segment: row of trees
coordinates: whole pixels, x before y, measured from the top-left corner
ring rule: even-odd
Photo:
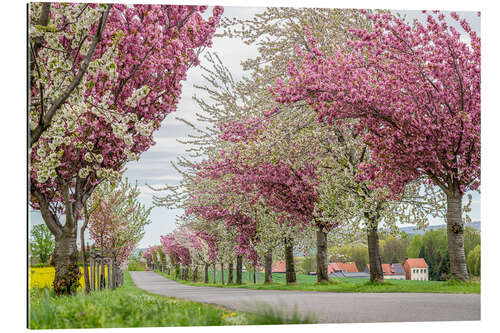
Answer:
[[[214,7],[212,17],[202,18],[207,6],[142,5],[67,3],[30,3],[28,9],[29,31],[28,38],[29,102],[29,136],[28,140],[30,205],[41,212],[44,221],[55,238],[54,262],[56,273],[54,284],[56,294],[70,293],[81,275],[77,265],[78,253],[76,244],[78,221],[84,219],[83,210],[88,200],[102,181],[116,182],[126,162],[137,158],[154,144],[152,133],[159,128],[162,120],[176,109],[184,79],[189,68],[198,64],[200,51],[211,45],[211,40],[223,11],[221,7]]]
[[[459,279],[468,280],[463,241],[464,224],[462,199],[466,191],[478,189],[480,172],[479,100],[480,40],[463,19],[460,23],[472,42],[463,42],[456,30],[445,23],[443,13],[427,15],[427,23],[416,22],[412,25],[387,12],[372,13],[354,10],[269,8],[251,20],[222,20],[226,36],[237,37],[258,47],[259,55],[242,63],[249,74],[237,82],[216,54],[208,55],[205,77],[207,84],[198,87],[209,98],[195,98],[202,110],[198,120],[206,125],[193,128],[198,132],[188,140],[193,159],[178,159],[177,168],[184,177],[180,185],[157,189],[168,194],[155,196],[155,205],[185,209],[178,222],[178,229],[161,238],[161,249],[172,259],[171,264],[186,267],[201,264],[240,264],[242,260],[250,260],[254,266],[263,261],[269,283],[272,258],[286,259],[287,284],[296,282],[293,251],[316,248],[318,282],[327,281],[328,245],[340,245],[364,238],[368,246],[371,281],[383,281],[382,262],[378,229],[382,226],[395,231],[397,222],[425,225],[429,215],[446,217],[450,274]],[[453,12],[452,19],[460,20]]]

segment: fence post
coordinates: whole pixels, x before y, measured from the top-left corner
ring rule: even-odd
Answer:
[[[90,255],[89,262],[90,260],[90,291],[94,291],[94,271],[95,269],[94,264],[95,266],[94,257],[94,252],[95,251],[91,250]]]

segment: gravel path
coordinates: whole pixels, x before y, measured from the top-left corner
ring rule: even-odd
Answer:
[[[288,315],[299,312],[301,316],[307,315],[315,321],[322,323],[400,322],[435,321],[457,321],[480,320],[480,295],[474,294],[442,294],[420,293],[342,293],[278,290],[258,290],[235,288],[198,287],[181,284],[149,271],[129,272],[137,287],[151,293],[183,299],[219,305],[232,309],[243,311],[258,312],[270,307]]]

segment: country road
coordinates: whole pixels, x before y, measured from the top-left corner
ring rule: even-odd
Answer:
[[[420,293],[342,293],[278,290],[256,290],[236,288],[199,287],[181,284],[149,271],[137,272],[131,270],[130,274],[137,287],[151,293],[183,299],[220,305],[227,308],[241,311],[258,312],[260,307],[277,307],[288,314],[298,313],[312,317],[316,322],[323,323],[397,322],[438,321],[455,321],[480,320],[480,295],[474,294],[442,294]]]

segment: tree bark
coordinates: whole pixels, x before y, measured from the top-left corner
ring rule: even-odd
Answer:
[[[253,283],[256,284],[256,265],[254,265],[253,268]]]
[[[207,263],[205,263],[204,272],[204,283],[209,283],[209,274],[208,272],[209,268],[209,264]]]
[[[367,229],[368,247],[369,260],[370,266],[370,282],[383,282],[384,280],[380,251],[378,231],[378,223],[372,221]]]
[[[270,249],[266,252],[265,257],[265,279],[264,283],[267,284],[271,284],[272,282],[272,250]]]
[[[198,266],[196,265],[193,271],[193,281],[196,282],[197,282],[198,278]]]
[[[240,255],[237,256],[236,267],[236,283],[240,285],[242,284],[242,256]]]
[[[224,275],[224,265],[221,261],[220,265],[221,269],[221,282],[223,286],[225,284]]]
[[[447,193],[447,233],[448,247],[450,262],[450,272],[454,278],[464,281],[470,280],[467,269],[464,247],[464,228],[462,218],[462,194],[458,188]]]
[[[216,265],[214,262],[213,267],[214,270],[213,271],[213,283],[216,284]]]
[[[317,276],[317,283],[325,282],[329,282],[328,272],[327,249],[327,234],[322,227],[318,227],[320,228],[316,231],[317,235],[317,252],[316,256],[317,264],[317,268],[316,272]]]
[[[55,247],[53,259],[55,270],[55,276],[53,284],[55,295],[71,294],[75,293],[79,285],[79,281],[81,274],[77,262],[78,258],[78,254],[76,240],[77,236],[76,233],[76,229],[72,228],[69,231],[68,228],[63,228],[62,236],[55,238]]]
[[[233,262],[231,261],[228,265],[228,284],[232,284],[233,282]]]
[[[293,241],[287,238],[284,238],[285,248],[286,273],[286,283],[289,284],[296,283],[296,276],[294,260],[293,253]]]

